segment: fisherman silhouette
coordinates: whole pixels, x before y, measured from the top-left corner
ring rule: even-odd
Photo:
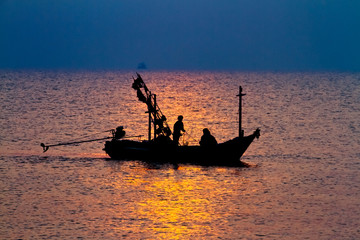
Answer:
[[[183,120],[183,116],[181,115],[179,116],[178,117],[178,121],[174,124],[173,133],[173,140],[176,145],[180,144],[179,143],[179,139],[182,134],[180,133],[183,132],[187,132],[184,130],[184,126],[182,120]]]
[[[217,144],[217,142],[214,136],[212,136],[208,128],[204,128],[203,131],[203,136],[201,138],[200,143],[199,141],[200,145],[200,146],[204,147],[213,146]]]

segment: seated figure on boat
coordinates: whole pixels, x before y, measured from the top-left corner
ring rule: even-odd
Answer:
[[[126,132],[124,130],[123,126],[118,126],[120,127],[117,127],[115,132],[114,133],[114,138],[116,139],[120,139],[125,136]]]
[[[214,136],[212,136],[208,128],[204,128],[203,131],[203,136],[201,138],[200,143],[199,141],[200,145],[200,146],[205,147],[213,146],[217,144],[217,142]]]
[[[183,116],[181,115],[179,116],[178,117],[178,121],[174,124],[173,133],[173,140],[176,145],[180,144],[179,143],[179,139],[182,134],[181,132],[187,132],[184,129],[184,125],[182,121],[183,120]]]

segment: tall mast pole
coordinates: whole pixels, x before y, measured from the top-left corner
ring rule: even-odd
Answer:
[[[153,114],[154,118],[153,116],[154,131],[154,139],[156,139],[156,135],[157,133],[156,128],[156,124],[157,118],[156,120],[157,116],[156,118],[157,112],[157,105],[156,98],[156,94],[153,94],[154,98],[154,112]]]
[[[242,129],[242,97],[246,95],[242,93],[242,88],[243,87],[239,86],[239,94],[237,95],[239,98],[239,138],[245,137],[244,136],[244,131]]]
[[[151,108],[148,104],[149,121],[148,124],[148,140],[150,143],[151,139],[151,126],[152,128],[151,124],[152,120],[151,113]],[[150,101],[151,99],[151,95],[152,97],[151,91],[149,95]],[[150,103],[151,105],[151,100]]]

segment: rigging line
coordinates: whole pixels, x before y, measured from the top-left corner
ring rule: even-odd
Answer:
[[[184,133],[189,136],[192,140],[197,141],[192,135],[192,134],[191,135],[188,131]],[[190,129],[191,131],[192,132],[192,129]]]
[[[195,143],[195,144],[199,142],[192,137],[185,133],[186,134],[184,134],[181,136],[182,142],[181,146],[188,146],[190,142],[191,143]],[[190,141],[189,139],[190,137]]]
[[[183,134],[181,137],[182,141],[182,146],[188,145],[189,143],[193,143],[195,144],[199,141],[197,141],[193,138],[190,136],[189,135],[190,139],[186,136],[188,136],[187,134]],[[186,142],[187,144],[184,143]]]

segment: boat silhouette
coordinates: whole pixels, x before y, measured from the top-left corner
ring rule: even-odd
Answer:
[[[136,90],[138,99],[147,105],[149,119],[148,122],[148,139],[143,141],[138,141],[127,139],[123,127],[119,127],[113,131],[113,138],[109,141],[105,141],[105,146],[103,150],[109,155],[111,159],[118,160],[138,160],[161,163],[184,164],[190,164],[210,166],[234,166],[236,167],[247,166],[247,164],[239,160],[251,144],[255,138],[259,138],[260,134],[260,128],[256,129],[250,136],[244,136],[241,123],[242,107],[242,98],[245,94],[242,93],[242,86],[239,87],[239,123],[239,136],[219,144],[208,146],[182,146],[175,143],[171,138],[172,132],[168,124],[165,116],[161,111],[156,101],[156,94],[152,94],[146,85],[139,73],[133,80],[132,88]]]

